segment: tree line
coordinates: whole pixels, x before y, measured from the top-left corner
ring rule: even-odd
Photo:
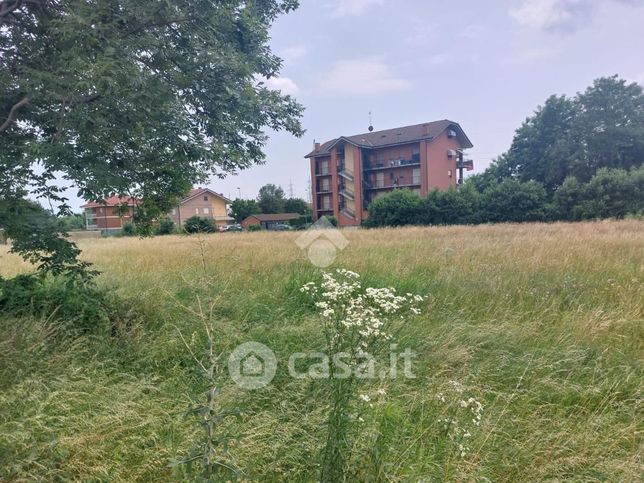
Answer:
[[[493,162],[485,172],[468,178],[461,187],[443,192],[433,190],[424,199],[407,190],[398,190],[378,198],[370,204],[367,226],[398,226],[410,224],[469,224],[493,222],[574,221],[644,214],[644,94],[641,86],[612,76],[598,79],[585,91],[573,97],[553,96],[517,129],[510,149]]]
[[[250,215],[259,214],[296,213],[306,217],[310,217],[311,213],[310,205],[303,199],[295,197],[291,198],[287,198],[282,188],[273,184],[266,184],[260,188],[259,193],[256,199],[245,199],[237,198],[231,204],[231,215],[238,224]]]

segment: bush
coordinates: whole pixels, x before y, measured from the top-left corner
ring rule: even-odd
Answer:
[[[495,183],[482,193],[481,203],[482,207],[482,222],[525,222],[542,221],[546,219],[546,208],[548,197],[545,188],[539,183],[532,181],[523,183],[513,179],[506,179],[499,183]]]
[[[136,234],[136,228],[134,224],[132,223],[125,223],[122,228],[121,233],[122,236],[135,236]]]
[[[166,218],[160,221],[157,231],[157,235],[169,235],[175,233],[175,224],[172,219]]]
[[[337,227],[338,225],[338,221],[336,217],[334,216],[333,216],[326,215],[321,218],[325,218],[332,226]]]
[[[262,229],[260,225],[258,224],[252,224],[248,226],[247,230],[250,232],[261,231]]]
[[[630,214],[636,214],[644,212],[644,166],[629,170],[600,168],[587,183],[580,183],[575,177],[568,177],[554,194],[552,208],[552,218],[573,221],[586,219],[617,218],[622,218]]]
[[[10,279],[0,278],[0,314],[15,316],[31,316],[44,317],[55,322],[67,331],[76,331],[86,333],[107,333],[130,318],[132,313],[122,300],[114,300],[113,296],[98,290],[95,286],[60,277],[46,277],[34,274],[22,274]]]
[[[213,233],[217,231],[217,227],[212,220],[196,216],[187,219],[185,223],[184,228],[187,233]]]
[[[369,216],[367,223],[369,227],[388,226],[398,226],[414,224],[421,224],[423,221],[422,211],[423,209],[421,199],[418,195],[407,189],[397,189],[389,193],[381,196],[372,201],[368,208]]]

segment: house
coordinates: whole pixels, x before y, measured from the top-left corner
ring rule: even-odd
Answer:
[[[233,219],[228,214],[228,205],[232,202],[222,195],[207,188],[199,187],[191,191],[168,215],[177,225],[183,225],[187,219],[193,216],[197,216],[213,220],[216,225],[223,225],[232,223]],[[141,201],[136,199],[113,196],[100,202],[92,201],[80,207],[84,209],[87,230],[95,231],[99,230],[105,234],[111,234],[120,231],[124,225],[133,220],[134,209]]]
[[[474,147],[458,123],[448,120],[443,120],[375,132],[371,126],[368,133],[351,136],[342,136],[322,144],[315,143],[314,150],[304,157],[310,159],[313,213],[315,220],[325,215],[335,216],[341,226],[359,225],[366,218],[369,203],[378,197],[397,188],[407,188],[425,197],[431,189],[445,190],[459,185],[463,179],[463,169],[473,169],[473,162],[464,159],[463,150]]]
[[[228,206],[232,201],[208,188],[199,187],[191,190],[178,206],[171,211],[170,218],[179,226],[183,225],[187,219],[196,216],[210,219],[218,225],[225,225],[233,222],[233,218],[228,215]]]
[[[100,202],[93,201],[81,206],[84,212],[86,223],[86,230],[95,231],[99,230],[105,234],[115,233],[121,230],[124,225],[132,221],[134,213],[134,209],[140,201],[130,197],[124,197],[112,196]]]
[[[302,215],[295,213],[284,213],[280,214],[257,214],[251,215],[244,219],[241,224],[244,229],[248,229],[252,225],[257,225],[266,230],[274,230],[278,229],[278,225],[284,224],[291,220],[299,218]]]

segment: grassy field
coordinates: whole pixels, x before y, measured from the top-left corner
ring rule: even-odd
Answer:
[[[612,222],[389,229],[343,232],[350,242],[333,265],[358,272],[368,284],[426,296],[421,315],[400,323],[397,341],[419,353],[414,366],[417,378],[368,383],[368,390],[384,387],[388,392],[371,424],[354,434],[355,450],[349,461],[354,481],[642,481],[642,410],[644,221]],[[228,233],[200,237],[174,236],[142,240],[121,238],[80,241],[84,254],[101,272],[99,286],[135,303],[142,314],[136,324],[117,326],[109,338],[92,335],[65,338],[52,318],[1,319],[0,324],[0,481],[161,481],[183,479],[182,471],[168,466],[171,459],[183,456],[200,441],[202,429],[183,413],[192,405],[204,404],[208,385],[190,351],[201,361],[208,346],[206,327],[213,333],[216,354],[222,354],[220,408],[240,407],[242,418],[226,420],[220,431],[238,435],[225,460],[243,470],[246,479],[313,481],[325,435],[326,402],[319,381],[290,379],[284,366],[290,352],[316,350],[324,345],[317,316],[298,289],[305,283],[319,279],[319,273],[293,241],[299,233]],[[226,379],[225,360],[236,344],[252,340],[267,344],[277,353],[280,364],[274,383],[259,391],[244,391]],[[463,457],[441,438],[441,415],[459,400],[438,401],[436,396],[453,388],[453,380],[462,385],[463,397],[474,397],[485,405],[481,425],[473,429],[468,451]],[[0,246],[0,275],[6,276],[29,270],[28,266]],[[376,457],[381,473],[373,472]]]

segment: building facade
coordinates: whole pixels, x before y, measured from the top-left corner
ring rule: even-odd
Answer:
[[[366,218],[369,203],[379,196],[398,188],[407,188],[425,197],[431,189],[445,190],[462,182],[463,169],[472,170],[472,162],[463,160],[463,150],[474,147],[459,124],[448,120],[433,122],[352,136],[337,138],[320,145],[316,143],[313,151],[305,156],[310,160],[312,187],[312,206],[315,220],[324,215],[335,216],[341,226],[359,225]]]
[[[81,206],[84,211],[86,225],[86,229],[90,231],[100,231],[106,234],[114,233],[120,231],[126,223],[132,222],[134,210],[138,203],[138,199],[113,196],[106,199],[102,202],[95,202],[93,201]]]
[[[188,218],[195,216],[212,220],[218,226],[230,224],[233,222],[233,218],[228,215],[228,207],[231,201],[222,195],[207,188],[199,188],[192,189],[177,207],[172,210],[169,216],[177,225],[182,226]]]
[[[247,229],[252,225],[256,225],[266,230],[274,230],[279,229],[280,226],[286,224],[290,221],[298,218],[302,215],[295,213],[283,213],[279,214],[258,214],[250,215],[241,222],[241,226],[245,229]]]

